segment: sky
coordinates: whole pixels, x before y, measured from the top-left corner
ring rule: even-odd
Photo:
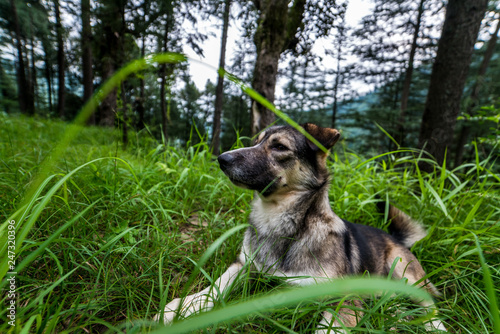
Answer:
[[[207,79],[215,83],[217,79],[217,74],[216,70],[218,67],[220,54],[221,36],[220,28],[222,23],[215,20],[200,24],[199,29],[206,29],[215,34],[211,36],[201,45],[204,52],[204,57],[200,57],[191,49],[186,47],[184,53],[191,59],[190,64],[190,73],[193,80],[199,89],[204,89]],[[372,8],[372,3],[368,0],[350,0],[346,12],[346,21],[349,26],[356,26],[365,15],[369,14]],[[233,19],[229,28],[226,56],[226,60],[232,59],[232,50],[236,50],[236,41],[239,36],[239,30]],[[280,90],[277,86],[277,94],[279,95]],[[209,27],[216,27],[215,29]]]

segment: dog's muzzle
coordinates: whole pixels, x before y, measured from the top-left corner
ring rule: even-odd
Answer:
[[[235,158],[232,154],[228,153],[225,153],[218,156],[218,160],[221,170],[226,173],[227,169],[232,165],[234,164]]]
[[[257,154],[255,152],[254,148],[242,148],[221,154],[218,158],[218,161],[221,169],[234,185],[246,189],[255,190],[261,192],[266,189],[266,193],[270,193],[276,188],[268,186],[276,181],[276,177],[269,169],[264,159]]]

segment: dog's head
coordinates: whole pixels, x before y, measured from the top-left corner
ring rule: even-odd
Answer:
[[[221,154],[218,158],[221,169],[235,185],[257,191],[265,196],[299,190],[316,189],[324,184],[328,179],[328,172],[326,168],[326,159],[327,153],[320,149],[297,130],[289,126],[273,126],[260,133],[252,147],[238,149]],[[323,128],[307,122],[301,126],[307,132],[328,150],[339,140],[340,134],[337,130],[329,128]]]

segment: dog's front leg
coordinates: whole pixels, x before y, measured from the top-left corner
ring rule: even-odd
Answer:
[[[243,266],[238,260],[230,266],[215,282],[214,285],[210,286],[199,292],[191,295],[186,296],[183,300],[180,298],[175,299],[165,306],[163,318],[163,323],[167,324],[172,322],[177,314],[180,317],[187,317],[190,315],[203,311],[207,311],[213,308],[214,304],[214,300],[220,297],[219,293],[221,294],[231,285],[242,270]],[[159,321],[161,317],[161,312],[154,317],[154,321]],[[182,300],[182,306],[180,305]]]
[[[324,311],[322,317],[320,324],[320,329],[316,330],[316,334],[341,333],[341,334],[350,333],[349,329],[357,325],[358,319],[361,315],[360,311],[355,311],[349,308],[345,307],[340,307],[340,309],[336,310],[335,315],[328,311]],[[352,301],[345,301],[344,303],[355,306],[360,307],[359,301],[356,300]],[[347,330],[343,329],[346,328]]]
[[[335,319],[333,319],[333,315],[329,312],[328,311],[324,311],[322,317],[322,319],[320,323],[320,328],[315,331],[315,334],[336,334],[334,333],[346,334],[346,331],[344,331],[340,323]]]

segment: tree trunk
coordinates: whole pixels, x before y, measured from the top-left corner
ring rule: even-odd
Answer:
[[[331,127],[334,128],[335,128],[336,122],[337,113],[338,109],[338,100],[336,88],[335,89],[334,96],[334,100],[332,110],[332,118]],[[337,83],[337,77],[336,79],[336,85]],[[338,77],[338,74],[337,75]]]
[[[117,92],[114,88],[102,101],[100,105],[100,117],[99,124],[102,126],[113,127],[115,123],[115,119],[117,96]],[[114,64],[109,56],[102,59],[101,60],[103,76],[103,83],[114,74]]]
[[[34,68],[34,54],[33,45],[31,45],[31,58],[29,56],[29,52],[27,47],[28,43],[27,37],[23,44],[24,44],[25,48],[24,46],[26,57],[25,67],[26,75],[26,87],[25,96],[26,110],[27,114],[31,116],[35,114],[34,94],[33,71],[30,69]],[[30,65],[30,59],[31,61],[31,68]]]
[[[491,36],[481,64],[478,73],[477,78],[472,90],[470,98],[470,102],[466,110],[466,114],[472,115],[477,104],[481,87],[490,61],[494,53],[498,38],[498,35],[500,31],[500,19],[499,19],[494,33]],[[461,129],[460,134],[458,138],[457,143],[454,166],[457,167],[462,163],[463,159],[464,147],[467,142],[470,132],[471,128],[469,124],[464,124]]]
[[[342,49],[342,44],[344,41],[344,31],[345,27],[343,22],[340,28],[339,26],[340,32],[340,37],[338,38],[337,53],[337,65],[335,81],[334,86],[333,97],[334,99],[333,104],[332,113],[331,128],[335,128],[336,124],[336,120],[338,108],[338,93],[341,80],[341,71]]]
[[[126,88],[125,81],[121,81],[121,94],[120,94],[122,105],[122,140],[124,149],[126,149],[128,145],[128,139],[127,108],[128,108],[127,103],[126,93],[125,86]]]
[[[259,15],[257,29],[254,36],[254,41],[257,51],[257,57],[254,70],[252,84],[253,89],[259,93],[270,102],[274,104],[274,99],[279,59],[282,52],[293,44],[297,30],[302,23],[303,16],[305,5],[305,0],[295,0],[289,9],[289,0],[254,0],[255,4],[259,11]],[[251,114],[252,134],[255,134],[263,129],[275,121],[275,114],[254,100],[252,102]]]
[[[260,12],[257,30],[254,36],[254,40],[257,50],[257,56],[253,76],[252,87],[272,104],[274,101],[275,89],[278,70],[279,59],[285,43],[286,31],[285,29],[287,20],[288,0],[264,0],[260,2]],[[252,135],[257,133],[275,121],[275,117],[274,113],[257,102],[253,99],[252,104],[251,122],[252,126]]]
[[[161,87],[160,88],[160,108],[162,119],[162,131],[163,139],[166,140],[168,139],[168,131],[167,127],[168,123],[168,113],[166,100],[168,79],[170,70],[170,65],[167,72],[167,64],[162,64],[160,68]],[[168,46],[169,34],[172,23],[173,10],[171,1],[166,4],[167,8],[167,15],[165,23],[165,29],[163,39],[163,46],[162,48],[163,52],[168,52]]]
[[[481,22],[486,10],[487,0],[470,1],[466,0],[449,0],[441,37],[439,41],[437,53],[431,76],[430,83],[419,136],[419,146],[435,157],[438,164],[442,166],[447,148],[451,145],[453,132],[460,109],[460,103],[468,71],[475,42],[476,42]],[[420,167],[426,171],[432,171],[433,167],[423,162]]]
[[[406,70],[403,86],[401,98],[400,113],[398,123],[397,125],[398,131],[396,139],[400,146],[404,146],[405,131],[404,127],[406,119],[406,111],[407,109],[409,96],[414,66],[414,60],[418,44],[417,45],[418,40],[424,7],[425,0],[420,0],[414,32],[408,62],[408,66]]]
[[[165,142],[168,138],[168,128],[167,130],[168,122],[168,118],[166,100],[166,87],[167,83],[166,74],[166,66],[162,65],[163,68],[161,72],[161,78],[160,97],[161,95],[160,107],[162,123],[162,133],[163,139]]]
[[[0,106],[4,107],[5,112],[9,114],[11,112],[11,108],[10,101],[15,99],[16,98],[15,93],[10,88],[7,84],[1,84],[0,87],[0,91],[3,99],[2,104],[0,101]],[[10,74],[7,74],[5,70],[2,66],[2,62],[0,60],[0,82],[5,83],[7,83],[9,79]]]
[[[31,43],[31,69],[30,73],[31,78],[28,82],[29,86],[29,95],[28,100],[31,103],[32,107],[28,109],[32,110],[31,115],[34,115],[35,111],[35,103],[37,84],[37,70],[35,64],[35,45],[33,33],[32,33],[30,37]],[[32,23],[31,32],[33,32],[34,28],[32,19],[30,14],[31,25]]]
[[[122,47],[124,33],[123,29],[124,23],[123,18],[124,6],[126,5],[126,1],[110,1],[107,15],[105,16],[107,20],[103,22],[104,37],[106,46],[104,48],[104,55],[100,61],[102,68],[102,81],[104,82],[110,78],[114,73],[116,69],[120,67],[123,60],[123,45]],[[115,123],[117,104],[117,90],[113,88],[113,91],[104,98],[100,106],[100,117],[99,124],[103,126],[113,127]]]
[[[215,106],[213,122],[212,141],[211,145],[212,147],[212,151],[214,155],[219,155],[220,151],[221,118],[223,102],[223,85],[224,77],[219,73],[218,80],[216,89]],[[223,70],[225,66],[225,59],[227,40],[229,24],[229,19],[231,0],[225,0],[224,14],[223,19],[223,24],[220,55],[219,68]]]
[[[141,75],[139,81],[140,81],[140,85],[139,98],[137,101],[137,107],[138,117],[137,130],[141,130],[145,128],[144,118],[145,110],[144,104],[145,94],[145,84],[144,75]],[[142,38],[141,55],[142,59],[145,55],[145,35],[143,35]]]
[[[18,63],[17,72],[18,94],[19,107],[22,114],[27,112],[26,94],[28,90],[26,75],[26,71],[22,49],[22,41],[20,32],[20,28],[15,0],[11,0],[10,2],[11,4],[12,16],[14,27],[14,31],[16,40],[16,44]]]
[[[64,51],[63,30],[61,21],[60,16],[60,11],[59,0],[54,0],[55,11],[56,21],[56,29],[57,51],[58,77],[58,100],[57,111],[61,119],[64,119],[65,115],[65,58]]]
[[[53,109],[52,98],[52,79],[51,62],[49,54],[49,47],[46,42],[42,42],[42,44],[45,54],[44,58],[45,64],[45,78],[47,85],[47,92],[49,109],[49,113],[52,113]]]
[[[93,91],[93,80],[92,61],[93,63],[92,54],[92,48],[91,44],[92,34],[90,22],[90,0],[81,0],[81,8],[82,30],[81,34],[82,52],[82,64],[83,86],[83,102],[86,103],[92,97]],[[95,125],[95,115],[96,114],[92,113],[87,121],[87,125]]]

